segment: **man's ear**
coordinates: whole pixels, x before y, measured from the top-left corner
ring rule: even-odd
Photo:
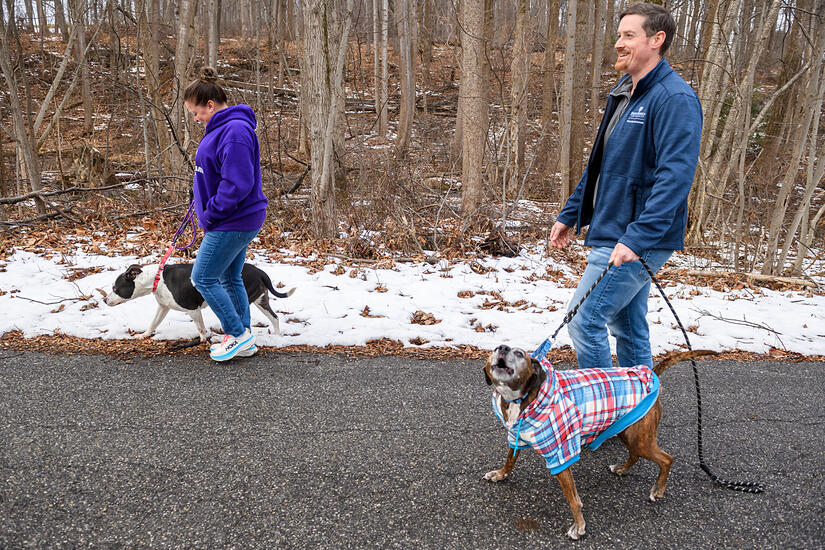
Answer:
[[[137,264],[132,264],[127,270],[126,275],[127,279],[134,280],[142,271],[142,267]]]

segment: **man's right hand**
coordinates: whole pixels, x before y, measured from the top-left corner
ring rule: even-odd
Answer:
[[[569,245],[570,243],[569,233],[570,227],[558,221],[552,227],[550,235],[550,243],[553,248],[563,248]]]

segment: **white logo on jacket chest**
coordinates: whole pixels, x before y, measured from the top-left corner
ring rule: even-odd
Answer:
[[[644,110],[644,106],[640,106],[637,110],[631,112],[628,116],[627,123],[634,124],[644,124],[646,115],[646,113]]]

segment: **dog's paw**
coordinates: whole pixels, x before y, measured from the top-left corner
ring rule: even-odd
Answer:
[[[665,492],[664,488],[658,489],[655,485],[651,490],[649,496],[649,502],[656,502],[663,498]]]
[[[136,336],[136,339],[146,339],[150,338],[153,334],[153,332],[146,331]]]
[[[489,472],[485,474],[483,479],[489,481],[493,482],[497,482],[506,479],[508,474],[505,473],[501,470],[495,470]]]
[[[621,476],[626,474],[627,473],[629,469],[624,467],[624,464],[612,464],[614,465],[609,465],[609,467],[610,471],[617,475]]]
[[[570,528],[567,533],[567,537],[573,540],[578,540],[585,535],[585,526],[584,522],[579,526],[573,524]]]

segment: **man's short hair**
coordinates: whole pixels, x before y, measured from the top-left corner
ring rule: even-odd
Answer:
[[[659,51],[660,55],[664,56],[672,41],[675,34],[676,26],[673,18],[669,12],[659,5],[648,3],[640,3],[631,6],[622,11],[619,17],[619,21],[626,16],[635,14],[644,16],[646,19],[642,26],[648,38],[660,31],[665,32],[665,39]]]

